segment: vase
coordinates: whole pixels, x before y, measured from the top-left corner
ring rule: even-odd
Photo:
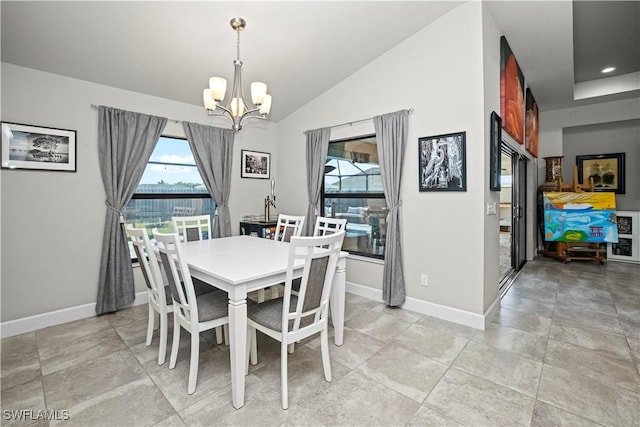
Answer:
[[[562,160],[564,156],[554,156],[550,157],[544,157],[545,163],[546,172],[545,179],[545,183],[541,186],[549,187],[553,187],[554,191],[557,187],[558,179],[562,177]]]
[[[545,182],[538,187],[537,196],[537,209],[538,217],[539,237],[543,243],[545,250],[549,250],[552,242],[546,242],[544,235],[544,217],[543,194],[545,192],[559,191],[558,186],[559,181],[562,177],[562,160],[564,156],[544,157],[546,171]]]

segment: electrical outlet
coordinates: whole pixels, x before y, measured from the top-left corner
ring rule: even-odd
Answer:
[[[422,274],[421,277],[421,286],[428,287],[428,275],[426,274]]]

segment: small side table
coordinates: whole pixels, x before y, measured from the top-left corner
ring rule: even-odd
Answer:
[[[240,235],[249,235],[257,237],[272,239],[275,233],[277,222],[276,220],[268,221],[263,221],[256,220],[254,221],[240,221]]]

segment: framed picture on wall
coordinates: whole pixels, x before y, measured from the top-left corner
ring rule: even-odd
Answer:
[[[505,37],[503,35],[500,40],[500,50],[501,54],[500,65],[500,113],[504,130],[508,134],[516,141],[520,144],[524,144],[525,104],[524,76],[510,47]]]
[[[466,191],[466,153],[465,149],[466,137],[466,132],[455,133],[419,138],[418,142],[419,150],[419,191]]]
[[[495,191],[501,191],[501,185],[500,178],[501,174],[501,144],[502,138],[501,131],[502,127],[501,122],[501,118],[495,111],[491,113],[490,120],[490,190]]]
[[[580,155],[576,156],[576,163],[578,167],[578,179],[581,184],[587,184],[592,177],[594,181],[594,190],[603,192],[607,191],[621,194],[625,194],[625,153],[613,153],[607,154]]]
[[[70,130],[28,125],[6,122],[2,122],[2,134],[1,167],[9,169],[21,169],[76,172],[76,130]]]
[[[538,126],[539,122],[538,115],[538,107],[534,97],[530,89],[527,87],[526,92],[525,129],[525,147],[527,151],[537,158],[538,156],[538,139],[539,131]]]
[[[241,177],[245,178],[270,179],[270,153],[259,152],[246,150],[241,150]]]

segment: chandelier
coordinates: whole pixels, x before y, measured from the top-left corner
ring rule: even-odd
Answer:
[[[209,82],[209,88],[203,91],[204,104],[209,116],[226,116],[231,119],[233,128],[236,133],[241,130],[243,121],[248,118],[253,118],[266,120],[271,108],[271,95],[267,94],[267,84],[260,82],[251,82],[251,105],[246,102],[242,86],[241,75],[243,63],[240,59],[240,32],[246,28],[246,21],[241,18],[233,18],[230,22],[231,27],[237,32],[237,58],[233,61],[234,67],[234,73],[232,91],[225,106],[222,102],[225,97],[227,83],[226,79],[219,77],[210,77]]]

